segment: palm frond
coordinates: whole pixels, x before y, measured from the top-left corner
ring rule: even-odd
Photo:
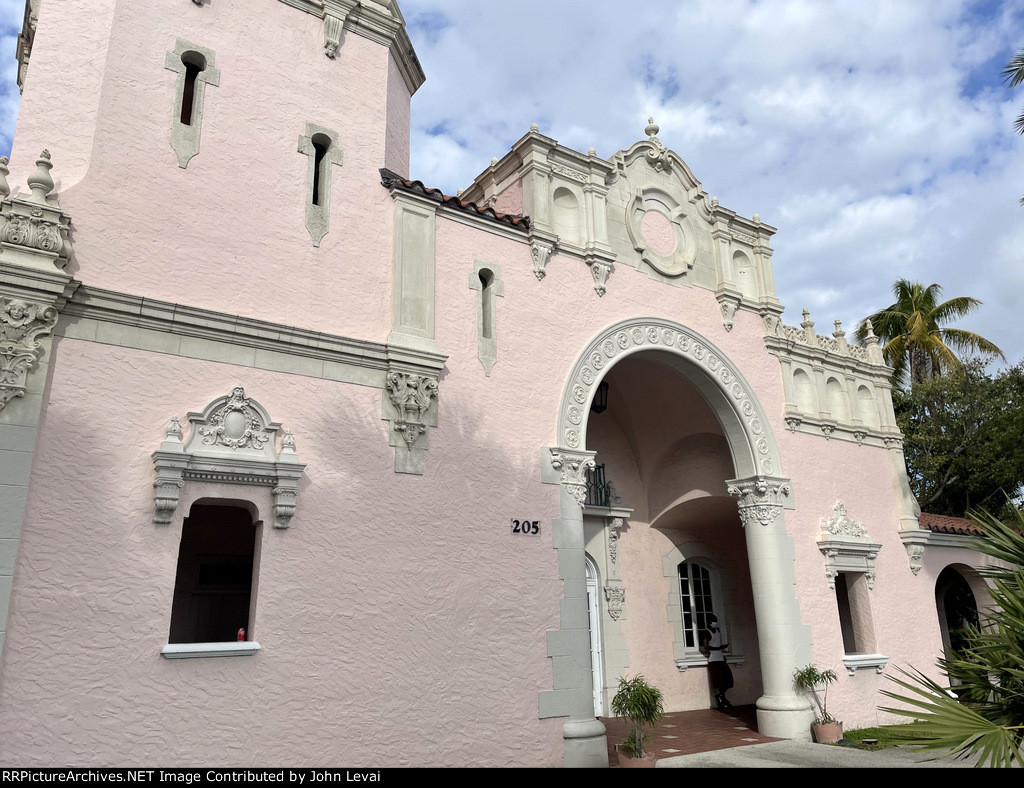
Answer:
[[[1021,49],[1011,60],[1003,70],[1002,75],[1004,80],[1010,87],[1014,87],[1024,82],[1024,49]]]
[[[999,357],[1005,360],[1005,356],[1002,350],[992,342],[975,333],[959,329],[948,328],[950,329],[941,329],[941,337],[943,342],[961,351],[988,353]]]
[[[970,707],[963,704],[945,688],[921,672],[897,669],[911,681],[890,677],[892,681],[910,694],[882,690],[883,695],[905,705],[900,707],[885,707],[880,710],[913,719],[913,725],[894,728],[886,727],[898,735],[905,743],[917,746],[926,751],[942,750],[938,757],[948,756],[965,757],[974,754],[980,755],[979,765],[1008,766],[1015,762],[1024,767],[1024,760],[1019,749],[1024,727],[1019,725],[1000,725],[986,718]]]

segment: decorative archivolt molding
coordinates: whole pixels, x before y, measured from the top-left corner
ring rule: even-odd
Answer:
[[[573,367],[561,402],[558,434],[563,445],[570,451],[584,448],[587,416],[592,395],[606,370],[617,359],[645,350],[663,351],[685,359],[701,369],[728,402],[746,436],[756,471],[759,475],[771,476],[779,471],[776,447],[763,411],[742,375],[720,350],[699,334],[679,324],[659,318],[633,318],[608,327],[589,343]]]
[[[4,408],[10,400],[25,396],[28,376],[45,352],[40,340],[52,330],[58,318],[58,310],[52,306],[0,296],[0,411]]]
[[[731,481],[727,483],[727,493],[737,501],[743,527],[755,525],[766,527],[772,524],[782,515],[785,505],[785,499],[791,495],[790,480],[768,477],[757,477],[752,479]]]
[[[821,520],[821,533],[817,541],[818,545],[826,560],[825,574],[830,588],[835,590],[836,578],[841,572],[861,573],[865,575],[869,589],[873,589],[876,577],[875,568],[875,560],[882,545],[872,542],[864,525],[850,517],[842,500],[835,502],[831,515]]]
[[[156,473],[154,523],[167,524],[172,521],[185,481],[199,481],[271,487],[273,499],[273,523],[275,528],[287,528],[296,510],[298,482],[306,466],[299,461],[293,436],[287,432],[283,436],[281,451],[277,451],[275,438],[282,425],[272,421],[264,408],[246,395],[239,385],[229,394],[213,400],[202,411],[187,414],[193,428],[187,442],[182,443],[182,430],[178,417],[172,417],[160,448],[152,455]]]

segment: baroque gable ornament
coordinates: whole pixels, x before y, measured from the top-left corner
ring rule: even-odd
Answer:
[[[870,590],[874,588],[876,575],[875,570],[875,559],[882,545],[871,542],[866,528],[848,515],[844,501],[839,500],[835,504],[829,517],[821,519],[821,534],[816,542],[825,559],[825,576],[830,588],[834,590],[837,576],[844,572],[863,574]]]
[[[26,391],[28,375],[37,365],[44,353],[40,340],[51,331],[57,321],[58,313],[56,308],[42,304],[0,296],[0,411],[14,398],[23,397]]]
[[[831,534],[839,536],[867,537],[867,531],[862,524],[849,517],[844,502],[840,500],[834,505],[832,514],[829,518],[821,520],[822,531]]]
[[[188,481],[196,481],[270,487],[273,499],[273,523],[275,528],[287,528],[296,510],[298,483],[306,466],[299,461],[292,433],[285,432],[280,453],[276,449],[274,439],[281,425],[272,421],[263,407],[245,395],[244,389],[238,386],[227,395],[211,401],[203,411],[187,414],[193,429],[186,443],[182,441],[182,428],[177,416],[171,416],[162,445],[153,455],[156,474],[154,500],[154,523],[169,524],[173,519],[183,486]]]

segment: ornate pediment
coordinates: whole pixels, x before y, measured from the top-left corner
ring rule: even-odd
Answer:
[[[284,434],[280,451],[276,447],[276,435],[282,425],[272,422],[264,407],[246,395],[243,387],[235,387],[230,394],[215,399],[201,411],[187,414],[193,428],[187,442],[182,443],[182,428],[177,417],[171,416],[165,439],[153,456],[156,474],[154,523],[165,524],[171,523],[184,483],[195,481],[272,487],[274,527],[287,528],[295,512],[299,480],[306,466],[299,462],[294,439],[289,431]]]

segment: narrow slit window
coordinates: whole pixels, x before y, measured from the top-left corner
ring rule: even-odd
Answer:
[[[314,166],[312,190],[312,201],[314,205],[321,206],[321,188],[325,175],[325,159],[330,146],[330,139],[324,135],[317,134],[312,137],[312,144],[314,148]]]
[[[205,69],[206,64],[205,59],[201,54],[194,52],[187,52],[182,55],[182,62],[185,68],[185,74],[181,105],[180,123],[188,126],[192,126],[197,76]]]
[[[481,318],[481,334],[484,339],[492,339],[494,335],[494,308],[492,287],[494,279],[493,273],[487,269],[481,269],[479,273],[479,277],[481,285],[481,297],[482,301],[481,306],[482,313]]]

